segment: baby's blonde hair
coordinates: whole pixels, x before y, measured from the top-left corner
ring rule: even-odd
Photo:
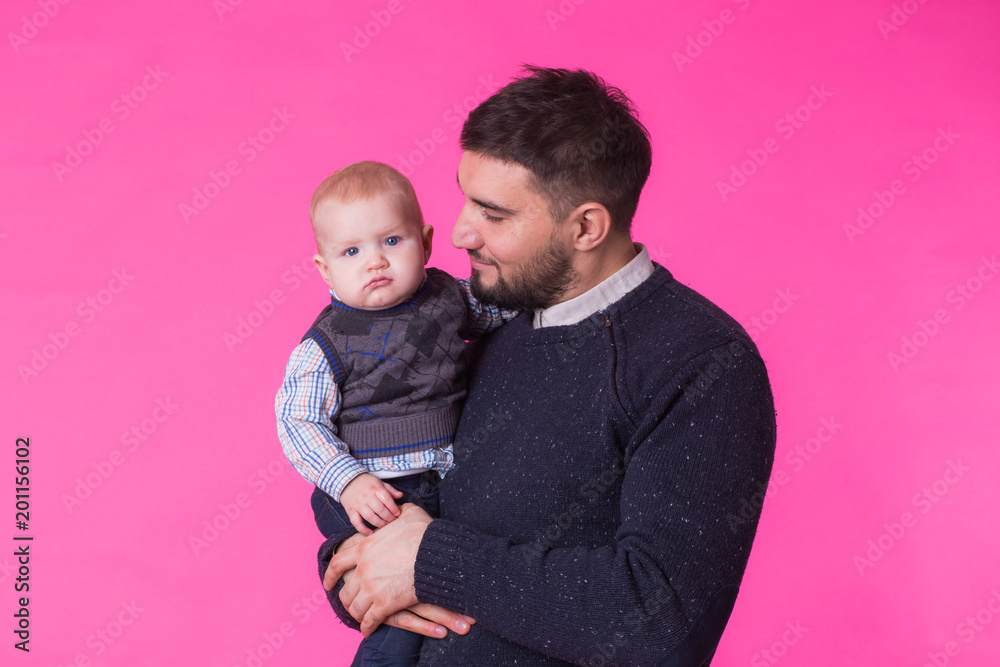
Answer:
[[[396,169],[384,163],[372,161],[360,161],[341,168],[325,179],[317,188],[312,197],[310,205],[310,218],[315,226],[315,212],[319,205],[328,200],[334,200],[345,204],[360,200],[369,200],[379,196],[389,195],[397,197],[407,217],[416,222],[419,228],[424,225],[421,210],[414,189],[408,179]]]

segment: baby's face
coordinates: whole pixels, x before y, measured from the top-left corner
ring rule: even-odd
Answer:
[[[324,279],[345,305],[362,310],[383,310],[401,304],[414,294],[423,280],[425,266],[431,251],[432,228],[428,225],[423,226],[408,217],[396,197],[386,196],[367,200],[359,200],[346,204],[332,199],[321,202],[313,214],[320,253],[313,257]]]

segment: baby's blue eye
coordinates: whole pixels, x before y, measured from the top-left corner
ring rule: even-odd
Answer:
[[[388,238],[385,240],[386,245],[393,246],[397,244],[401,239],[397,236],[393,236]]]
[[[349,256],[353,256],[357,254],[359,252],[357,248],[355,247],[350,247],[352,248],[348,248],[345,252],[345,255]]]

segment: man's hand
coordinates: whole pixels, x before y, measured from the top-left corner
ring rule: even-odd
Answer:
[[[473,618],[453,612],[435,605],[424,603],[418,603],[405,610],[397,612],[386,619],[385,624],[434,638],[442,638],[446,636],[448,629],[463,635],[468,633],[475,622]]]
[[[476,622],[474,618],[459,614],[433,604],[419,603],[407,609],[395,613],[386,618],[384,624],[406,630],[432,638],[442,638],[447,635],[448,629],[463,635],[471,631],[471,625]],[[336,546],[335,553],[339,553],[342,549],[354,547],[366,538],[358,534],[354,534]],[[354,568],[343,573],[342,578],[346,584],[355,573]]]
[[[355,546],[345,544],[331,560],[324,577],[324,588],[331,590],[344,573],[356,567],[354,575],[347,579],[340,593],[340,599],[349,613],[360,622],[363,635],[367,637],[391,615],[418,604],[414,587],[414,565],[418,549],[424,533],[432,518],[420,508],[409,503],[404,505],[398,518]]]
[[[385,526],[401,513],[393,498],[402,498],[402,493],[372,474],[363,473],[353,478],[341,492],[340,501],[347,513],[353,526],[360,533],[367,536],[373,533],[365,524],[364,520],[378,528]]]
[[[334,554],[339,553],[342,549],[354,547],[366,538],[358,534],[353,534],[338,544],[334,550]],[[330,591],[330,588],[326,589]]]

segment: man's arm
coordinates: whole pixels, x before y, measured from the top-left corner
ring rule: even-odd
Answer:
[[[383,622],[388,625],[434,638],[443,638],[449,630],[461,634],[467,634],[476,620],[470,617],[459,614],[435,605],[424,603],[416,603],[389,616]],[[361,630],[360,625],[349,613],[341,602],[339,595],[341,587],[349,585],[355,572],[352,568],[343,573],[342,582],[338,582],[334,579],[324,579],[324,584],[328,591],[327,596],[335,612],[346,626]],[[332,553],[351,552],[366,538],[356,533],[334,546],[329,539],[320,552],[320,575],[323,579]],[[369,635],[377,626],[365,628],[365,636]],[[326,546],[331,544],[330,551],[324,553]]]
[[[775,432],[773,402],[763,363],[751,353],[734,358],[706,390],[694,389],[695,381],[714,360],[707,353],[689,363],[650,404],[628,448],[620,502],[621,524],[613,543],[599,546],[550,548],[541,544],[518,544],[451,521],[433,520],[420,533],[410,581],[406,581],[406,565],[388,564],[394,555],[405,558],[406,548],[375,545],[357,558],[361,579],[342,597],[371,624],[398,605],[416,598],[473,616],[481,627],[544,654],[582,664],[611,655],[620,664],[648,664],[654,657],[691,650],[700,655],[713,649],[729,615],[747,561],[760,510],[752,500],[766,484],[773,459]],[[403,515],[384,531],[406,532]],[[386,584],[385,573],[401,573],[394,584]]]

